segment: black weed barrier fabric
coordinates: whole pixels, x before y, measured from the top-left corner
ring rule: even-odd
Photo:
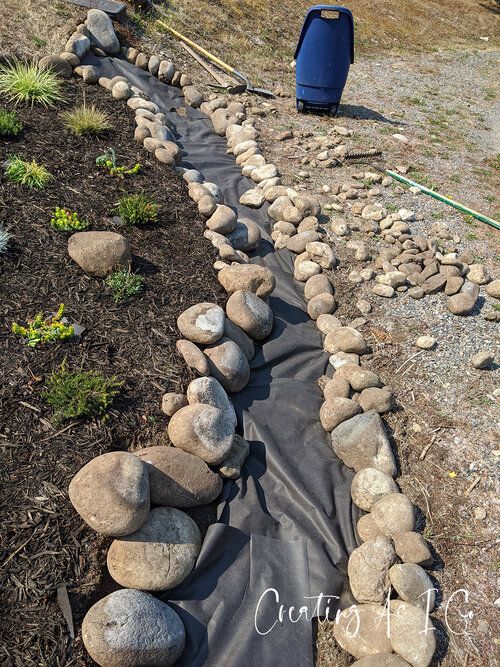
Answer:
[[[160,596],[178,611],[186,627],[186,650],[179,664],[186,666],[232,667],[236,665],[306,667],[313,664],[311,616],[319,614],[334,619],[336,609],[352,603],[346,584],[347,555],[357,546],[353,526],[358,515],[350,500],[351,472],[336,458],[318,419],[322,396],[316,380],[325,372],[329,357],[323,351],[320,333],[307,315],[301,288],[293,281],[293,258],[288,250],[273,251],[265,208],[255,212],[238,204],[241,194],[253,186],[226,152],[226,139],[215,134],[208,116],[186,105],[186,116],[174,112],[185,103],[179,89],[168,86],[122,59],[88,57],[83,62],[97,66],[102,76],[125,75],[148,95],[173,124],[184,167],[195,168],[222,188],[226,203],[260,226],[263,242],[251,261],[268,267],[276,275],[276,288],[269,300],[276,320],[270,337],[256,349],[250,381],[244,390],[232,397],[238,417],[238,430],[250,442],[250,452],[240,479],[226,482],[218,506],[218,522],[209,527],[195,569],[181,587]]]

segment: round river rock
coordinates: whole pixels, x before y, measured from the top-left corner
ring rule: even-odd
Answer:
[[[168,427],[168,434],[171,441],[178,448],[198,456],[212,466],[222,462],[228,455],[231,449],[234,433],[234,424],[224,412],[214,406],[199,404],[193,404],[185,407],[176,412],[170,420]]]

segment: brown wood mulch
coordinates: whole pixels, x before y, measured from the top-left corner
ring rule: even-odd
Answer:
[[[0,140],[0,164],[13,154],[43,163],[55,178],[45,190],[31,190],[9,183],[0,179],[0,220],[14,236],[10,251],[0,258],[0,357],[3,365],[0,387],[1,518],[0,583],[2,610],[0,617],[0,665],[76,665],[93,664],[84,651],[78,632],[87,608],[112,588],[105,572],[105,553],[109,541],[97,535],[81,521],[69,502],[66,490],[73,475],[89,460],[106,451],[168,443],[165,433],[167,421],[160,408],[162,391],[184,390],[192,376],[175,352],[176,318],[183,309],[199,301],[225,301],[212,268],[216,253],[202,237],[204,226],[180,176],[144,152],[133,140],[134,113],[123,104],[112,99],[107,91],[72,80],[65,85],[66,107],[21,109],[19,113],[25,126],[22,135],[12,140]],[[91,223],[91,229],[120,231],[129,239],[133,254],[133,269],[145,278],[143,293],[118,306],[102,280],[88,277],[67,256],[67,235],[49,227],[50,214],[56,206],[69,208]],[[98,370],[107,376],[115,375],[126,383],[104,423],[73,421],[57,427],[51,424],[51,413],[43,399],[47,376],[66,359],[69,369]],[[10,332],[12,321],[23,323],[40,310],[52,314],[64,302],[68,319],[85,327],[81,341],[45,345],[33,350]],[[66,130],[60,117],[61,110],[82,102],[84,96],[112,117],[113,130],[102,139],[79,138]],[[159,223],[143,228],[117,226],[112,219],[112,206],[122,194],[143,192],[153,196],[160,205]],[[122,180],[98,171],[94,161],[109,145],[115,149],[120,164],[142,163],[140,174]],[[76,637],[74,642],[57,600],[58,595],[69,594]],[[198,511],[198,520],[206,522],[206,515]]]

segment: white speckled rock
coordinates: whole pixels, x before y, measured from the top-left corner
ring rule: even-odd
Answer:
[[[340,424],[350,419],[361,412],[360,406],[354,401],[348,398],[335,397],[330,400],[323,403],[320,409],[320,420],[323,427],[327,432],[331,432]]]

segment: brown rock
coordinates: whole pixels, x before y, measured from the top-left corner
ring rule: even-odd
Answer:
[[[239,290],[249,291],[261,298],[265,298],[271,294],[275,287],[276,283],[274,275],[268,268],[255,264],[249,264],[247,265],[235,265],[222,269],[218,274],[218,279],[221,284],[229,295]]]
[[[403,532],[413,531],[414,527],[414,509],[412,504],[408,497],[400,493],[392,493],[382,497],[373,505],[371,510],[373,518],[378,527],[385,535],[390,536]]]
[[[358,401],[364,412],[374,410],[380,413],[384,413],[392,410],[395,406],[395,401],[392,393],[386,388],[370,387],[362,391],[358,399]]]
[[[348,574],[351,591],[358,602],[365,603],[384,603],[390,588],[389,570],[397,558],[391,540],[384,536],[365,542],[351,553],[348,563]]]
[[[320,420],[325,431],[330,432],[343,422],[350,419],[361,412],[360,406],[354,401],[348,398],[335,397],[330,400],[323,403],[320,409]]]
[[[320,315],[332,313],[336,307],[335,297],[329,293],[323,293],[312,297],[307,306],[307,313],[312,320],[316,320]]]
[[[227,458],[219,465],[219,472],[222,477],[228,479],[238,479],[241,475],[241,469],[250,452],[249,443],[244,438],[236,434],[235,434],[230,452]]]
[[[427,541],[418,533],[411,531],[394,533],[392,537],[397,555],[405,563],[414,563],[424,566],[432,564],[433,560]]]
[[[130,268],[131,254],[127,239],[118,233],[103,231],[85,231],[73,234],[68,241],[68,252],[71,258],[89,275],[99,277],[104,277],[115,270]]]
[[[234,425],[227,415],[219,409],[209,405],[193,404],[182,408],[173,415],[168,426],[168,435],[173,444],[180,449],[200,457],[210,465],[220,464],[229,455],[234,435]]]
[[[249,381],[250,375],[250,368],[246,357],[240,347],[232,340],[228,338],[222,337],[217,343],[207,346],[204,351],[208,358],[211,374],[214,378],[218,380],[223,387],[227,392],[234,393],[241,391]]]
[[[206,376],[210,375],[210,370],[208,360],[201,350],[191,341],[183,339],[179,339],[176,343],[177,350],[189,367],[197,371],[202,376]]]
[[[162,411],[166,414],[171,417],[177,411],[188,403],[185,395],[180,393],[169,392],[171,393],[165,393],[162,398]]]
[[[333,635],[342,648],[356,658],[361,658],[365,656],[371,656],[375,657],[379,654],[386,654],[391,652],[391,644],[388,637],[387,612],[382,605],[373,604],[356,605],[355,610],[350,607],[342,611],[333,627]],[[372,665],[372,662],[366,664]]]
[[[271,332],[273,325],[273,313],[269,306],[252,292],[242,290],[238,290],[229,297],[226,306],[227,317],[249,335],[253,340],[261,340],[267,337]]]
[[[181,313],[177,319],[177,325],[179,330],[183,336],[194,343],[205,344],[215,343],[222,337],[224,329],[224,312],[222,308],[216,304],[205,302],[193,305]]]

